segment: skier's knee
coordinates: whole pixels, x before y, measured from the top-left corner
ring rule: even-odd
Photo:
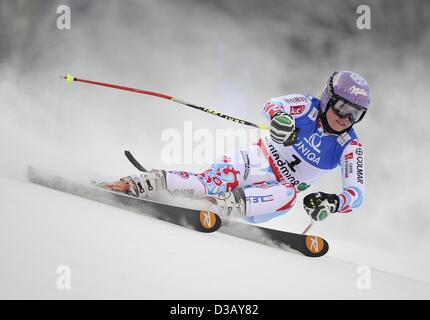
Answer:
[[[235,188],[239,186],[239,179],[240,171],[236,170],[231,164],[227,163],[216,163],[208,170],[202,173],[197,175],[201,181],[204,185],[209,195],[217,194],[234,190]]]

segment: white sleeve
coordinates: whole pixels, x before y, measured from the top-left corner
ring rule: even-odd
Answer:
[[[365,192],[365,181],[364,158],[364,148],[358,140],[352,140],[344,150],[340,162],[342,170],[342,176],[343,192],[339,194],[340,202],[338,212],[350,212],[351,209],[358,208],[362,203]]]
[[[272,98],[264,104],[262,111],[263,116],[268,119],[271,119],[276,113],[283,112],[287,113],[293,117],[299,117],[305,114],[309,111],[311,105],[311,101],[302,94],[291,94],[289,95],[273,98]]]

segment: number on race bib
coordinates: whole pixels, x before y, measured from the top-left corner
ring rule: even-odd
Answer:
[[[297,156],[293,154],[292,156],[294,159],[295,160],[291,162],[287,162],[288,167],[292,170],[291,171],[295,172],[297,171],[293,168],[296,166],[301,163],[301,161]]]

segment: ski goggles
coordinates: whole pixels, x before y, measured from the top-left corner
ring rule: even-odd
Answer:
[[[362,107],[352,104],[342,99],[338,99],[331,104],[332,109],[337,116],[343,118],[349,118],[350,122],[354,124],[362,120],[366,112],[366,109]]]

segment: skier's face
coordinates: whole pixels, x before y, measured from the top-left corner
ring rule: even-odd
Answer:
[[[343,118],[337,116],[330,106],[327,111],[326,115],[327,121],[330,127],[335,131],[340,132],[348,128],[352,125],[351,121],[347,117]]]

